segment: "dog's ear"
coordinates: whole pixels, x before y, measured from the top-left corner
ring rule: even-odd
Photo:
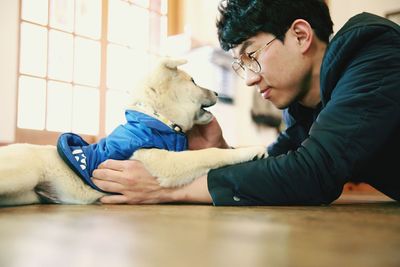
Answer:
[[[186,59],[177,59],[167,58],[163,60],[162,61],[162,65],[167,68],[172,70],[176,70],[178,66],[188,63]]]

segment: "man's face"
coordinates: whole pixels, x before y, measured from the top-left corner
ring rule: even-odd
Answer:
[[[261,67],[258,73],[245,67],[245,81],[248,86],[255,86],[258,91],[264,99],[271,101],[277,108],[282,109],[287,107],[295,101],[300,101],[308,94],[310,87],[309,83],[311,72],[311,66],[310,62],[301,52],[298,44],[298,40],[288,33],[283,44],[279,39],[272,40],[276,37],[267,33],[261,33],[251,38],[250,38],[232,50],[235,61],[241,58],[245,61],[245,59],[256,59]],[[256,53],[252,54],[255,50]]]

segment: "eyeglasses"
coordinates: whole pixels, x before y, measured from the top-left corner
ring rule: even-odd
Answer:
[[[232,68],[238,76],[245,80],[246,77],[246,70],[249,70],[255,73],[260,73],[261,69],[261,65],[259,63],[256,58],[259,52],[261,51],[274,41],[277,38],[275,38],[268,42],[260,48],[254,51],[249,53],[245,53],[241,54],[239,58],[236,60],[232,62]]]

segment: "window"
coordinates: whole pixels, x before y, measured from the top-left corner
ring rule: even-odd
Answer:
[[[54,143],[60,132],[71,131],[89,137],[89,141],[102,137],[109,133],[119,124],[124,122],[124,110],[128,93],[134,93],[133,85],[149,68],[156,57],[165,54],[168,26],[168,0],[21,0],[18,95],[17,142]],[[45,140],[38,140],[39,135]]]

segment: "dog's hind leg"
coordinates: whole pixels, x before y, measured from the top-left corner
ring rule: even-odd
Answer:
[[[0,191],[1,205],[9,205],[30,204],[40,202],[33,189],[39,184],[39,180],[43,175],[41,171],[41,164],[37,164],[35,157],[34,146],[25,144],[16,144],[0,148]]]
[[[0,195],[0,206],[6,206],[23,205],[40,203],[41,202],[39,196],[33,191],[27,191],[25,192],[16,193],[5,195]]]
[[[39,176],[36,171],[31,169],[29,170],[23,170],[11,167],[4,168],[1,165],[0,170],[0,195],[9,194],[19,193],[23,192],[34,191],[35,186],[39,183]]]
[[[96,202],[96,200],[105,194],[97,191],[91,188],[87,185],[67,166],[59,156],[55,146],[44,146],[24,144],[16,144],[0,148],[0,205],[17,205],[39,203],[87,204]]]

